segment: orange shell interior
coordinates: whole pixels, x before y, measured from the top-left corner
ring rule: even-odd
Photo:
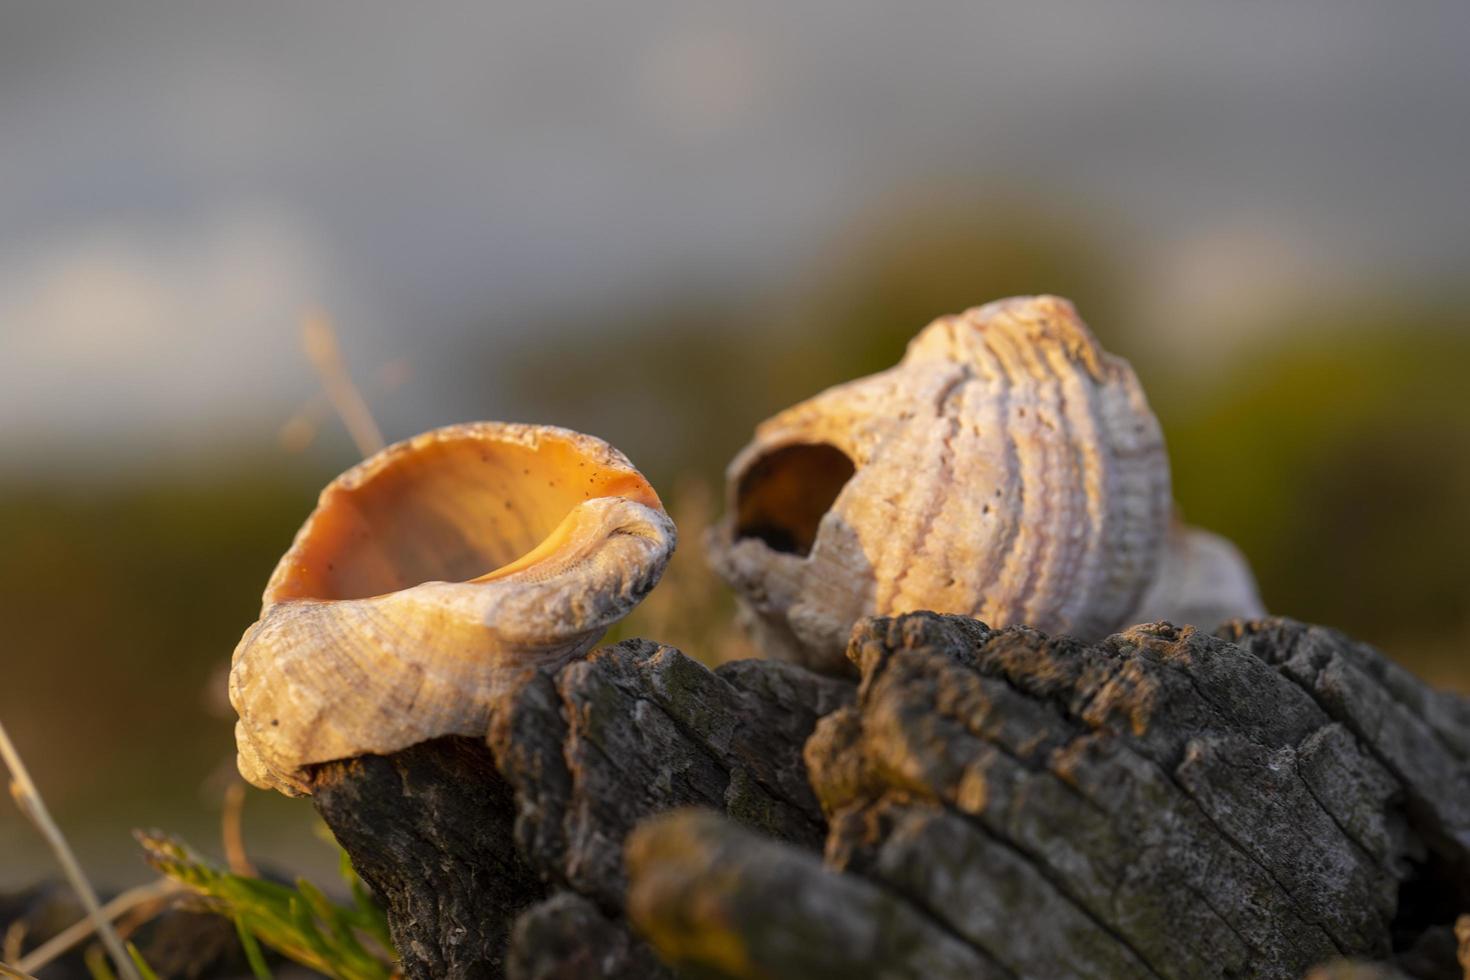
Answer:
[[[487,580],[514,573],[556,549],[569,527],[568,517],[582,502],[599,497],[624,497],[657,509],[661,505],[651,486],[633,470],[611,467],[585,454],[572,441],[544,435],[535,448],[467,432],[464,437],[442,439],[392,454],[353,488],[337,483],[328,488],[292,552],[290,567],[278,572],[266,602],[294,599],[345,600],[388,594],[426,582]]]

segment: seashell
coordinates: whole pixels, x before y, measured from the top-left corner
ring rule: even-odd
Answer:
[[[1168,532],[1158,574],[1130,621],[1139,623],[1165,621],[1178,625],[1191,625],[1212,632],[1225,621],[1233,619],[1259,619],[1267,614],[1249,564],[1236,546],[1220,535],[1175,521]]]
[[[912,340],[902,361],[892,369],[830,389],[765,421],[727,469],[727,515],[710,533],[711,562],[740,597],[744,616],[769,654],[830,672],[847,670],[843,652],[852,625],[863,616],[921,610],[972,615],[998,627],[1017,623],[1094,639],[1125,623],[1154,579],[1170,514],[1170,478],[1160,428],[1128,363],[1103,351],[1068,301],[1044,296],[1007,299],[934,321]]]
[[[652,487],[621,453],[597,438],[555,427],[482,422],[432,430],[375,454],[331,482],[267,583],[260,619],[247,630],[234,653],[230,681],[240,772],[252,784],[300,796],[311,791],[303,767],[330,760],[391,752],[445,734],[484,735],[491,706],[511,685],[541,665],[555,665],[589,650],[608,627],[628,613],[657,582],[675,545],[676,531]]]

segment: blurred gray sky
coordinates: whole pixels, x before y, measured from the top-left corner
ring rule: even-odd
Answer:
[[[470,330],[517,331],[546,311],[610,307],[691,279],[739,299],[782,288],[869,202],[937,180],[1042,196],[1109,216],[1143,317],[1203,331],[1197,312],[1254,297],[1340,288],[1366,273],[1414,284],[1463,280],[1470,244],[1470,3],[878,3],[841,0],[724,3],[347,3],[0,3],[0,448],[11,461],[44,447],[60,457],[101,443],[185,449],[225,432],[270,431],[314,387],[295,340],[299,312],[318,303],[335,313],[358,368],[451,347]],[[418,387],[416,412],[433,416],[433,386]]]

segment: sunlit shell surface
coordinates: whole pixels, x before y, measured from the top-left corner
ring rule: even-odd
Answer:
[[[482,422],[441,428],[389,447],[330,483],[268,583],[261,618],[246,631],[234,654],[230,682],[240,771],[252,784],[294,794],[310,792],[303,766],[335,759],[392,751],[445,734],[484,735],[490,706],[507,686],[539,665],[563,661],[584,652],[656,584],[675,545],[675,530],[653,489],[622,454],[599,439],[555,427]]]
[[[843,670],[843,651],[852,623],[863,616],[925,609],[976,616],[997,627],[1017,623],[1092,639],[1123,624],[1154,578],[1170,513],[1169,471],[1160,430],[1129,364],[1103,351],[1067,300],[1043,296],[1003,300],[935,321],[916,336],[897,367],[826,391],[761,423],[753,440],[728,467],[727,515],[711,534],[711,561],[738,594],[766,652],[825,670]]]

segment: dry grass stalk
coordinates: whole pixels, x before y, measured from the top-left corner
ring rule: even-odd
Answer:
[[[86,910],[92,925],[103,941],[119,975],[125,980],[140,980],[139,974],[111,924],[103,915],[95,891],[87,879],[59,827],[51,817],[18,752],[5,729],[0,722],[0,754],[11,775],[11,792],[22,812],[36,825],[51,847],[78,897]]]
[[[14,963],[20,959],[22,947],[27,930],[27,923],[23,918],[11,922],[7,928],[0,947],[0,965]]]
[[[221,818],[221,829],[222,843],[228,867],[233,874],[249,877],[258,877],[258,872],[248,858],[244,845],[242,826],[242,811],[246,793],[246,785],[237,778],[226,788]]]
[[[287,453],[297,454],[304,452],[315,440],[320,429],[334,413],[332,404],[324,392],[320,392],[307,400],[278,430],[278,442]],[[389,361],[380,366],[375,373],[375,390],[381,392],[392,392],[406,384],[412,378],[412,367],[406,359],[398,358]]]
[[[153,904],[160,906],[150,911],[145,918],[152,918],[169,899],[186,891],[184,887],[168,879],[161,878],[126,891],[102,906],[100,910],[102,918],[110,923],[137,909]],[[22,970],[37,971],[48,965],[94,934],[97,925],[89,918],[75,923],[35,949],[19,960],[16,965]]]
[[[347,370],[331,320],[322,312],[305,316],[302,326],[303,343],[306,354],[321,378],[328,398],[363,456],[370,456],[384,447],[384,440],[366,402]]]

